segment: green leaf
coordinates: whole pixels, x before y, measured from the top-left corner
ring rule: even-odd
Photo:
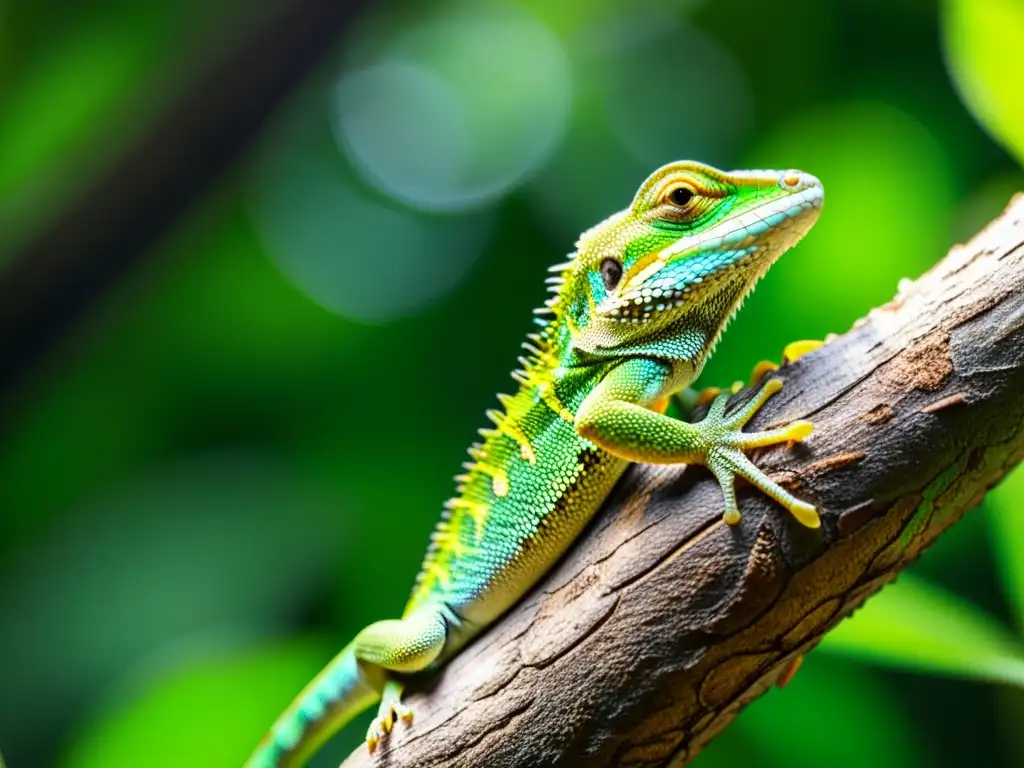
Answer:
[[[745,763],[724,761],[721,766],[755,765],[761,768],[821,768],[823,755],[828,755],[828,768],[911,768],[936,764],[928,752],[928,746],[915,729],[908,712],[886,688],[879,675],[868,673],[853,663],[819,654],[811,654],[791,683],[784,690],[774,690],[752,703],[725,735],[725,742],[734,736],[750,747],[754,758]],[[849,733],[871,734],[871,739],[849,739]],[[695,768],[713,768],[710,762],[706,765],[698,760]],[[713,742],[710,753],[718,752]]]
[[[332,648],[326,641],[305,639],[254,650],[232,653],[210,647],[156,669],[130,687],[115,691],[89,720],[59,764],[64,768],[105,768],[109,766],[146,766],[150,768],[199,768],[241,765],[285,706],[332,656]]]
[[[1024,516],[1020,512],[1024,502],[1024,469],[1019,467],[1007,475],[1000,485],[991,491],[985,500],[993,543],[993,548],[1005,591],[1013,606],[1017,617],[1018,627],[1024,628]]]
[[[948,66],[963,101],[982,126],[1024,165],[1024,90],[1020,83],[1020,76],[1024,69],[1024,47],[1020,42],[1024,37],[1024,4],[1018,0],[946,0],[943,6],[942,28]]]
[[[1000,624],[977,607],[926,581],[904,574],[898,583],[883,590],[854,615],[824,637],[821,647],[827,651],[892,667],[1002,683],[1024,687],[1024,647]]]
[[[207,632],[245,632],[282,624],[324,584],[338,559],[342,524],[336,508],[305,484],[289,466],[271,453],[241,448],[210,453],[153,468],[82,504],[10,563],[0,584],[0,616],[18,618],[4,624],[0,637],[0,718],[9,755],[52,732],[104,685],[169,642]]]

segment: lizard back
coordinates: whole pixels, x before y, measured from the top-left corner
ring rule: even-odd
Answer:
[[[499,396],[504,410],[487,412],[494,426],[480,431],[484,440],[471,446],[465,474],[456,477],[458,494],[446,503],[444,513],[434,532],[405,615],[426,603],[443,603],[468,625],[463,641],[514,604],[561,555],[587,523],[629,463],[604,452],[578,434],[573,423],[577,407],[614,363],[581,363],[567,343],[568,335],[557,318],[525,346],[530,356],[520,359],[524,367],[513,374],[520,385],[515,396]]]

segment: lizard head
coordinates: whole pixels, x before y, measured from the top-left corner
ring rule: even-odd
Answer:
[[[554,306],[564,314],[575,348],[596,356],[648,355],[669,360],[689,360],[699,368],[723,329],[755,284],[784,252],[797,243],[818,219],[824,194],[818,179],[796,170],[723,172],[697,162],[676,162],[656,170],[640,187],[629,207],[580,235],[574,258],[567,264]]]

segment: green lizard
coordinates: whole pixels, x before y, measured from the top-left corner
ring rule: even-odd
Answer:
[[[402,619],[375,622],[366,628],[316,677],[281,716],[250,759],[249,768],[300,766],[325,740],[358,713],[381,701],[365,740],[372,752],[399,719],[411,724],[413,713],[401,700],[404,674],[438,667],[522,597],[560,557],[596,511],[629,462],[705,464],[718,480],[724,493],[724,522],[741,523],[733,483],[738,475],[768,494],[809,528],[820,526],[815,507],[795,498],[759,470],[743,453],[753,447],[804,440],[813,428],[804,420],[764,432],[744,433],[742,427],[783,383],[770,378],[748,403],[726,414],[727,392],[715,397],[703,421],[692,424],[664,415],[669,400],[696,379],[731,317],[770,266],[814,225],[824,200],[819,180],[799,171],[722,171],[694,162],[675,162],[656,171],[641,185],[630,206],[582,234],[570,260],[553,268],[549,282],[554,295],[538,313],[542,332],[531,335],[515,379],[520,384],[516,396],[498,395],[504,409],[487,412],[493,424],[470,449],[465,473],[457,477],[457,495],[446,503]]]

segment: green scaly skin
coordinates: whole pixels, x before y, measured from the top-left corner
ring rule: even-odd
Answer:
[[[401,619],[376,622],[361,631],[284,712],[248,762],[249,768],[297,767],[351,718],[380,699],[380,709],[366,737],[372,752],[399,719],[412,722],[412,712],[401,702],[402,675],[440,666],[525,594],[563,553],[588,522],[630,462],[705,464],[723,488],[725,523],[741,523],[734,490],[735,476],[743,477],[778,502],[809,528],[820,524],[814,507],[791,496],[750,462],[743,452],[753,447],[803,440],[812,430],[806,421],[758,433],[744,433],[741,428],[782,384],[770,378],[749,403],[726,415],[727,393],[715,398],[705,419],[694,425],[663,415],[667,402],[697,378],[724,328],[745,297],[776,260],[806,234],[819,215],[824,193],[816,178],[797,171],[743,171],[727,173],[693,162],[676,162],[657,170],[642,184],[629,207],[581,235],[571,260],[552,269],[553,297],[539,313],[543,330],[529,338],[515,396],[498,396],[504,409],[487,412],[493,424],[469,450],[470,460],[432,538],[417,582]]]

